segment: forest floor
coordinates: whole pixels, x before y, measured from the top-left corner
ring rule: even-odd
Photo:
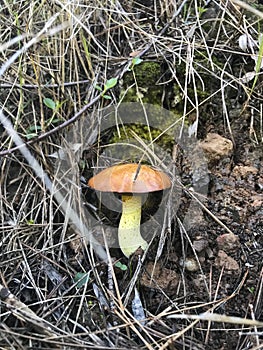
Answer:
[[[0,6],[0,123],[0,349],[76,349],[223,350],[250,350],[263,349],[263,182],[262,39],[261,30],[263,13],[256,3],[228,1],[119,1],[99,0],[68,3],[58,0],[42,1],[5,1]],[[171,179],[172,189],[149,196],[144,205],[141,233],[150,244],[146,252],[139,249],[128,260],[118,247],[117,228],[122,204],[117,195],[96,193],[87,186],[88,179],[100,170],[117,163],[142,162],[164,170]],[[17,135],[27,147],[17,147]],[[6,125],[4,116],[8,117],[14,128]]]

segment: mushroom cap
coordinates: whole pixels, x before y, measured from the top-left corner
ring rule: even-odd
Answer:
[[[170,188],[171,186],[171,181],[169,177],[164,173],[149,166],[131,163],[129,164],[125,164],[117,165],[107,168],[103,170],[93,177],[88,181],[88,186],[96,190],[104,192],[131,193],[145,193],[158,191]]]

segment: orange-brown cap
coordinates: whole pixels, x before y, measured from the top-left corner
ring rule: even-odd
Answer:
[[[103,170],[88,181],[88,186],[102,192],[132,193],[145,193],[163,190],[171,187],[171,181],[169,177],[164,173],[149,166],[145,165],[140,165],[133,163],[129,164],[124,164],[113,166],[109,168]]]

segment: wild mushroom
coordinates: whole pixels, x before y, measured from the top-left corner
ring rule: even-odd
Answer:
[[[140,230],[141,215],[142,199],[142,195],[146,193],[164,190],[171,187],[171,182],[168,176],[164,173],[149,166],[136,164],[132,163],[133,164],[124,164],[113,166],[102,171],[93,177],[88,182],[88,186],[96,190],[104,192],[114,192],[122,195],[122,215],[119,223],[118,234],[119,245],[124,255],[128,257],[136,251],[140,247],[144,250],[147,248],[148,244],[141,235]]]

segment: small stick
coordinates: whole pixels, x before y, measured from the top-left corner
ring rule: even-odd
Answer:
[[[73,117],[54,128],[44,133],[33,139],[23,143],[23,145],[19,145],[4,151],[0,152],[0,157],[3,156],[13,153],[15,151],[24,147],[40,141],[46,138],[68,126],[80,118],[82,114],[101,98],[101,93],[94,98],[86,105],[79,110]]]
[[[4,302],[6,307],[10,310],[11,313],[19,319],[25,322],[31,323],[35,329],[50,337],[58,336],[51,329],[47,324],[45,320],[40,317],[25,304],[18,299],[15,295],[11,293],[9,289],[0,284],[0,299]]]

